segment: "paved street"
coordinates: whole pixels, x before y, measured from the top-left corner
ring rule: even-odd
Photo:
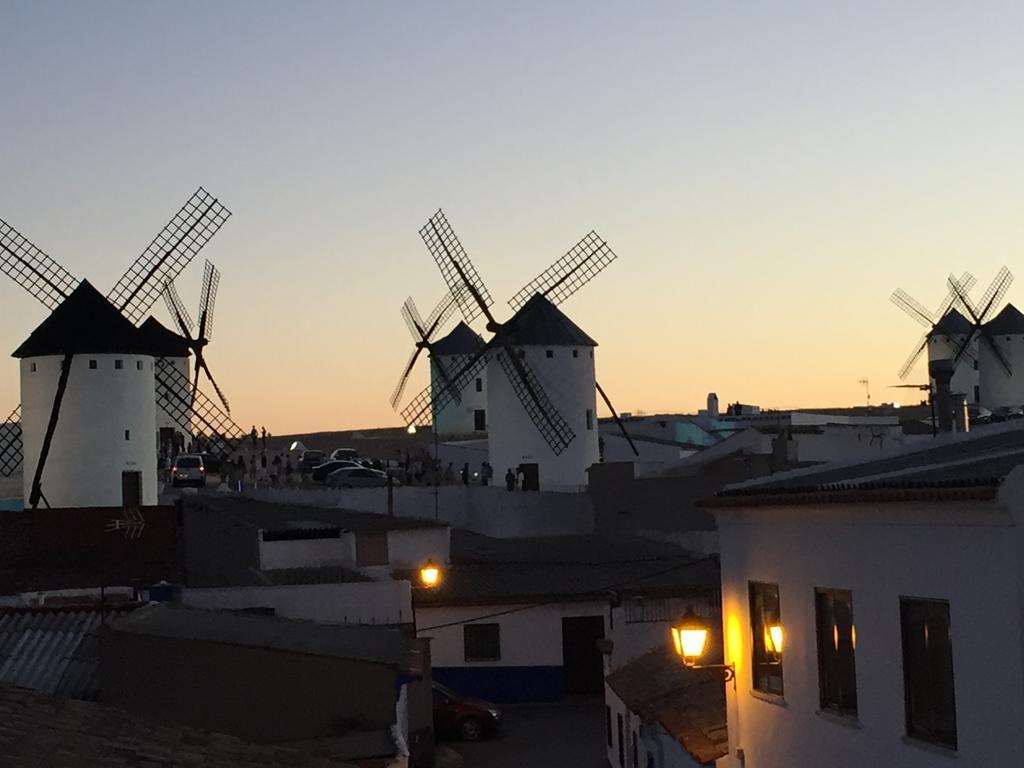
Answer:
[[[447,745],[464,755],[464,768],[566,768],[606,768],[604,706],[600,700],[552,704],[504,705],[505,725],[503,733],[496,738],[475,743],[452,742]]]

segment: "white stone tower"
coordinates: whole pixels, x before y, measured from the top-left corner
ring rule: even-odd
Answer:
[[[991,409],[1024,405],[1024,315],[1013,304],[1008,304],[992,320],[982,326],[982,334],[997,346],[1000,353],[1010,367],[1010,373],[1000,363],[987,340],[980,342],[978,359],[981,405]]]
[[[46,503],[54,508],[121,507],[126,503],[155,506],[157,499],[155,428],[154,359],[152,350],[144,344],[137,328],[87,281],[82,281],[12,355],[20,359],[25,502],[28,506],[44,440],[52,422],[54,426],[41,478],[41,491]],[[64,390],[57,409],[53,406],[60,390]]]
[[[971,322],[955,308],[951,308],[933,327],[927,336],[929,362],[954,358],[964,341],[972,332]],[[979,372],[976,363],[978,351],[977,341],[971,341],[969,350],[973,355],[963,355],[956,363],[950,386],[953,393],[963,393],[968,403],[977,403],[979,391]],[[935,391],[935,382],[932,380],[932,390]]]
[[[482,370],[463,385],[459,393],[460,401],[451,400],[433,417],[440,437],[449,437],[487,431],[487,370]],[[484,345],[483,339],[461,320],[450,333],[430,346],[431,362],[431,393],[439,393],[445,386],[444,379],[438,367],[438,361],[449,376],[454,376]]]
[[[535,467],[540,490],[579,490],[588,483],[587,469],[599,460],[594,351],[598,344],[546,298],[536,293],[504,326],[508,342],[515,353],[520,355],[541,384],[552,404],[573,430],[575,437],[561,453],[556,455],[528,414],[516,389],[522,385],[516,378],[510,380],[497,355],[507,354],[502,347],[496,347],[487,368],[488,433],[489,457],[499,484],[508,469],[515,471],[521,464],[528,477]]]

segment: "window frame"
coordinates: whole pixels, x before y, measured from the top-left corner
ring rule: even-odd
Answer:
[[[763,606],[763,594],[774,589],[775,617],[774,622],[783,627],[781,616],[781,597],[778,583],[774,583],[751,580],[748,584],[748,593],[750,616],[751,642],[751,680],[752,688],[760,693],[781,698],[784,697],[784,677],[783,654],[768,650],[764,639],[766,626],[771,626],[771,620],[765,620],[769,612]],[[760,598],[761,610],[759,616],[755,603],[755,591]],[[770,674],[773,669],[777,670],[777,675]],[[766,668],[763,676],[760,668]],[[772,681],[777,676],[777,685]]]
[[[815,626],[818,672],[819,706],[821,711],[848,717],[857,717],[858,711],[856,665],[856,634],[852,591],[847,589],[815,587],[814,592]],[[840,627],[835,608],[838,598],[844,598],[848,609],[848,626]],[[829,619],[829,630],[826,635],[824,619]],[[828,616],[823,615],[824,610],[828,610]]]
[[[904,695],[905,731],[907,738],[953,751],[958,750],[958,734],[956,712],[956,683],[953,651],[952,624],[952,612],[949,600],[901,595],[899,599],[902,668]],[[948,671],[948,681],[931,677],[925,681],[913,681],[915,665],[909,657],[912,651],[908,622],[913,619],[907,615],[913,609],[929,611],[924,622],[926,646],[930,635],[928,631],[928,619],[942,612],[946,630],[948,670],[936,670],[943,678]],[[949,717],[952,727],[952,731],[943,731],[934,724],[937,706],[926,712],[920,705],[915,713],[915,693],[921,693],[922,683],[933,697],[943,695],[935,689],[944,682],[948,685],[948,703],[951,711],[943,714]],[[920,719],[929,715],[933,718],[931,729],[921,727]],[[933,664],[937,659],[925,656],[924,665]]]
[[[494,662],[501,661],[501,624],[494,622],[481,622],[463,624],[463,655],[464,661],[468,663],[477,662]],[[484,641],[490,641],[490,638],[479,638],[470,639],[471,629],[473,633],[494,630],[494,655],[480,653],[480,644]]]

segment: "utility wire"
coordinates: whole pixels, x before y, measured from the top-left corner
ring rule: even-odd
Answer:
[[[665,569],[594,589],[567,593],[541,601],[470,618],[416,629],[418,634],[422,632],[467,624],[490,618],[495,618],[557,603],[565,602],[575,597],[581,597],[590,596],[598,592],[612,591],[638,582],[700,564],[716,560],[717,556],[709,556],[690,561]],[[431,607],[424,604],[424,608]]]

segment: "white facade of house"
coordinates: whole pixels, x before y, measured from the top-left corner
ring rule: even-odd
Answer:
[[[736,666],[736,688],[727,685],[730,755],[719,763],[734,768],[787,768],[794,766],[934,768],[955,763],[967,766],[1020,766],[1024,748],[1024,676],[1021,596],[1024,568],[1024,471],[1019,468],[1003,484],[998,500],[969,499],[884,501],[861,500],[856,503],[791,503],[785,506],[733,506],[715,509],[721,544],[723,623],[726,659]],[[945,600],[949,603],[955,691],[956,750],[909,738],[906,729],[900,607],[900,597]],[[820,712],[815,610],[815,588],[851,590],[855,630],[856,716]],[[753,581],[778,585],[781,621],[785,635],[782,697],[752,690],[749,584]]]
[[[645,723],[642,717],[628,708],[610,687],[605,685],[606,722],[606,746],[608,765],[612,768],[632,768],[634,744],[637,755],[637,765],[641,768],[702,768],[688,752],[657,722]],[[621,737],[619,729],[620,719],[622,724]]]
[[[43,492],[50,507],[122,507],[122,472],[138,472],[141,477],[141,503],[145,506],[156,505],[158,496],[156,447],[154,438],[155,404],[153,358],[145,355],[83,353],[72,358],[70,373],[42,478]],[[64,355],[25,357],[20,362],[22,403],[23,491],[27,502],[53,406]]]
[[[495,482],[500,483],[508,468],[514,470],[521,464],[538,464],[540,490],[584,491],[587,484],[586,469],[599,460],[599,450],[593,346],[521,346],[525,361],[539,380],[552,404],[570,426],[576,438],[557,456],[532,421],[498,359],[498,355],[493,356],[487,367],[489,460],[494,469]]]
[[[956,363],[951,381],[951,392],[965,394],[968,403],[975,403],[979,401],[975,395],[980,382],[980,360],[978,366],[974,365],[979,353],[978,344],[975,340],[969,346],[972,355],[963,355],[960,360]],[[965,337],[961,335],[949,335],[935,334],[928,339],[928,361],[954,359]],[[934,392],[935,386],[934,379],[929,379]]]

